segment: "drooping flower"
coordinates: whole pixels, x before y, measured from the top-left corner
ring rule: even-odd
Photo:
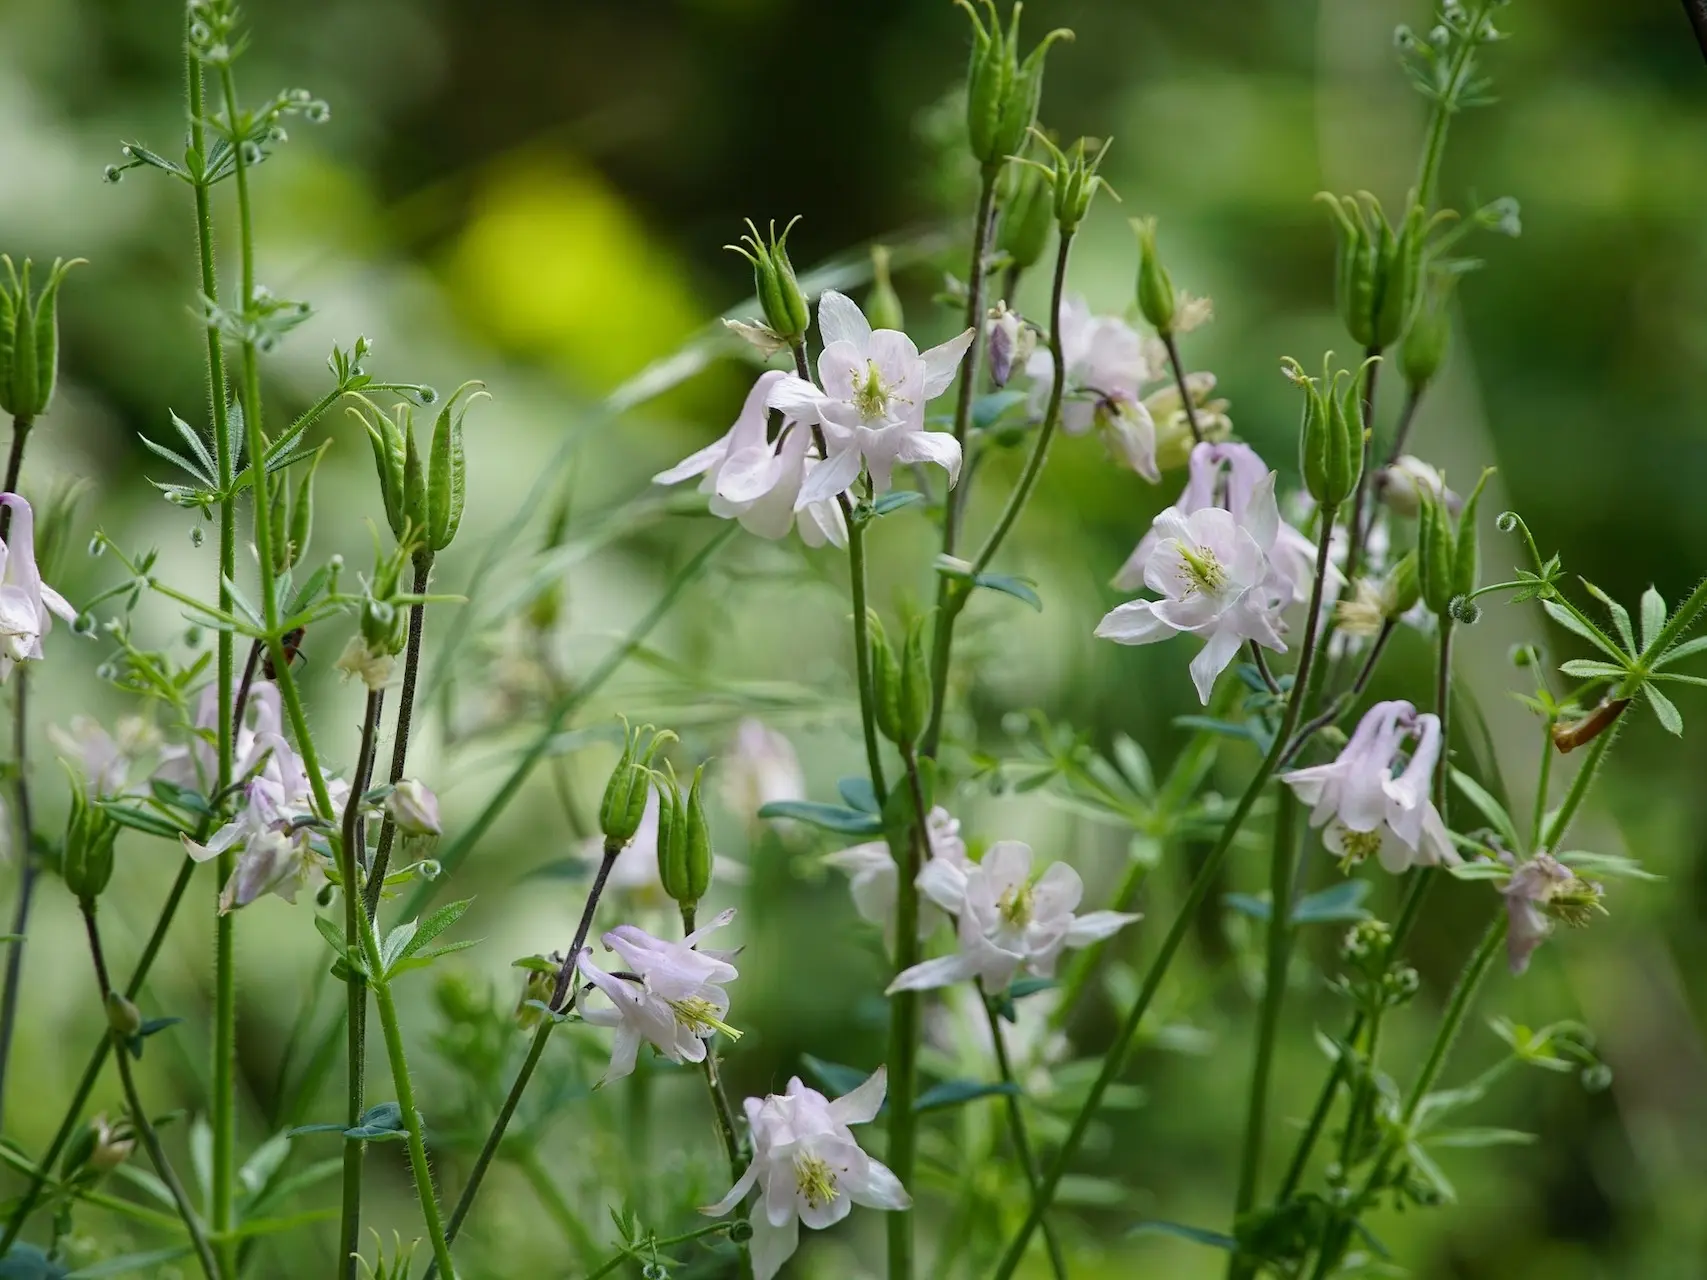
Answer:
[[[1020,315],[1008,307],[1005,301],[1000,301],[988,311],[985,325],[992,383],[999,388],[1006,386],[1016,366],[1024,367],[1036,350],[1037,334]]]
[[[615,1028],[610,1063],[601,1083],[607,1084],[633,1072],[641,1042],[651,1043],[657,1051],[676,1063],[705,1061],[707,1040],[720,1031],[736,1039],[741,1035],[725,1022],[730,1002],[724,987],[739,975],[726,953],[696,949],[703,938],[732,921],[735,911],[727,910],[680,941],[663,940],[629,924],[605,933],[602,943],[624,963],[624,975],[609,974],[591,962],[592,948],[585,948],[578,960],[579,971],[609,1000],[609,1006],[583,1007],[583,1017],[591,1024]]]
[[[1430,782],[1442,748],[1440,721],[1433,714],[1418,714],[1409,701],[1388,701],[1370,707],[1340,755],[1331,763],[1291,771],[1280,776],[1304,803],[1311,805],[1310,825],[1324,829],[1324,845],[1350,864],[1376,855],[1384,868],[1397,875],[1414,865],[1455,865],[1460,861],[1444,823],[1429,794]],[[1414,738],[1409,761],[1395,778],[1394,765],[1405,739]]]
[[[384,811],[404,836],[435,836],[441,833],[438,800],[434,792],[416,779],[401,779],[383,803]]]
[[[1065,397],[1061,408],[1060,429],[1068,435],[1083,435],[1095,428],[1116,461],[1154,483],[1159,481],[1156,423],[1139,390],[1161,372],[1136,329],[1117,316],[1094,316],[1083,298],[1074,297],[1063,302],[1060,319],[1061,344],[1065,369]],[[1041,345],[1029,359],[1026,372],[1033,378],[1033,412],[1042,410],[1054,380],[1054,354]]]
[[[1190,456],[1188,481],[1173,509],[1185,515],[1207,508],[1225,507],[1239,524],[1248,524],[1254,498],[1271,473],[1265,462],[1247,445],[1239,443],[1205,443],[1194,446]],[[1311,539],[1285,520],[1276,520],[1273,539],[1261,549],[1285,582],[1295,603],[1307,602],[1312,587],[1316,549]],[[1154,527],[1146,533],[1112,582],[1120,590],[1134,590],[1144,583],[1147,564],[1164,536]],[[1325,595],[1335,594],[1344,580],[1338,569],[1330,566]]]
[[[851,488],[864,467],[878,493],[890,488],[893,467],[902,463],[934,463],[948,470],[950,486],[957,480],[961,463],[961,447],[951,434],[925,430],[924,405],[948,389],[976,332],[973,328],[921,354],[910,337],[897,330],[873,329],[856,303],[836,291],[826,291],[818,302],[818,323],[824,346],[817,366],[822,389],[797,375],[786,375],[772,385],[768,404],[800,422],[820,424],[827,454],[823,465],[813,469],[794,500],[796,508],[832,499]]]
[[[751,389],[734,424],[722,438],[652,478],[655,484],[670,485],[701,475],[700,491],[710,495],[709,510],[718,517],[735,519],[750,532],[769,539],[783,538],[796,524],[797,499],[808,474],[820,464],[813,452],[808,420],[785,417],[776,439],[770,437],[768,399],[787,374],[774,370],[762,374]],[[797,521],[803,541],[814,547],[827,541],[845,546],[845,525],[833,502],[803,504]]]
[[[1507,940],[1508,962],[1512,974],[1524,973],[1535,950],[1551,934],[1555,918],[1577,926],[1585,924],[1595,910],[1602,910],[1600,885],[1583,879],[1544,850],[1516,867],[1501,891],[1506,901],[1509,921]]]
[[[729,750],[723,762],[723,787],[725,800],[732,812],[744,819],[751,820],[765,804],[805,799],[805,781],[798,755],[787,737],[754,717],[746,717],[738,724]]]
[[[863,919],[882,928],[886,938],[893,939],[899,873],[888,843],[880,840],[859,844],[825,856],[825,863],[848,874],[850,891],[856,910]],[[942,806],[934,806],[927,815],[926,830],[930,858],[962,867],[971,866],[960,832],[960,823]],[[929,901],[921,901],[918,932],[921,938],[927,937],[941,921],[941,914]]]
[[[1242,520],[1221,507],[1206,507],[1184,514],[1172,507],[1157,515],[1151,531],[1158,537],[1145,562],[1144,581],[1162,599],[1132,601],[1106,614],[1095,635],[1124,644],[1149,644],[1189,631],[1206,642],[1189,667],[1202,703],[1208,704],[1213,684],[1245,642],[1250,641],[1283,653],[1281,608],[1291,596],[1291,585],[1269,560],[1263,548],[1274,546],[1280,522],[1274,500],[1274,475],[1270,472],[1254,487]]]
[[[152,722],[140,716],[121,716],[112,732],[89,715],[75,715],[67,728],[49,725],[48,736],[63,759],[74,766],[82,776],[92,797],[109,799],[128,790],[132,768],[159,748],[159,734]]]
[[[16,663],[43,658],[42,638],[50,632],[54,613],[68,622],[76,621],[77,611],[41,578],[34,551],[33,511],[28,501],[16,493],[0,493],[0,504],[11,509],[12,517],[8,538],[0,546],[0,682],[4,681]]]
[[[992,992],[1005,990],[1020,969],[1039,977],[1051,977],[1061,952],[1107,938],[1139,916],[1111,911],[1074,914],[1084,890],[1078,873],[1066,863],[1056,862],[1032,879],[1033,850],[1022,842],[1006,841],[993,844],[981,862],[963,868],[946,859],[932,859],[919,873],[918,886],[926,896],[957,919],[957,951],[949,956],[925,961],[898,974],[887,992],[931,989],[977,978]]]
[[[1462,497],[1448,488],[1440,471],[1420,458],[1406,453],[1381,470],[1376,477],[1378,494],[1386,505],[1400,516],[1415,516],[1418,512],[1422,495],[1426,493],[1445,505],[1450,513],[1456,515],[1463,505]]]
[[[886,1166],[866,1155],[852,1135],[850,1125],[869,1123],[878,1114],[886,1092],[886,1071],[881,1067],[859,1087],[833,1101],[795,1077],[789,1081],[786,1094],[744,1100],[744,1107],[752,1137],[754,1157],[743,1175],[720,1201],[701,1211],[719,1217],[736,1208],[756,1184],[761,1189],[750,1213],[752,1261],[756,1280],[772,1280],[798,1248],[799,1226],[822,1230],[845,1219],[854,1204],[882,1210],[905,1210],[912,1205],[906,1189]]]

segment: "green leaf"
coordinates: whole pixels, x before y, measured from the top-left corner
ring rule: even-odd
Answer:
[[[1643,690],[1659,722],[1666,730],[1674,735],[1681,736],[1683,731],[1683,721],[1677,708],[1666,695],[1651,683],[1643,686]]]
[[[377,1141],[406,1138],[407,1132],[403,1124],[400,1105],[395,1101],[376,1104],[364,1111],[359,1126],[343,1130],[344,1135],[347,1139]]]
[[[193,462],[172,450],[156,442],[142,433],[138,433],[138,438],[148,450],[171,463],[207,489],[217,489],[217,481],[214,476],[204,471]]]
[[[868,836],[881,835],[883,828],[881,817],[858,809],[808,801],[776,801],[764,805],[758,812],[759,817],[767,819],[793,819],[813,826],[843,834]]]
[[[1230,909],[1261,922],[1266,922],[1271,918],[1272,908],[1268,897],[1242,893],[1229,893],[1224,895],[1223,902]]]
[[[1511,870],[1498,862],[1485,860],[1468,861],[1446,867],[1447,872],[1457,879],[1469,881],[1478,881],[1508,878]]]
[[[1239,1247],[1236,1239],[1225,1234],[1170,1221],[1153,1220],[1139,1223],[1129,1230],[1128,1235],[1155,1234],[1169,1235],[1209,1247],[1235,1253]]]
[[[1580,679],[1620,679],[1629,671],[1628,667],[1596,660],[1582,659],[1573,659],[1560,664],[1559,669],[1563,674]]]
[[[419,923],[416,919],[400,923],[387,934],[381,947],[379,968],[382,973],[389,973],[393,965],[407,953],[407,949],[418,931]]]
[[[1035,588],[1035,584],[1029,580],[1010,575],[983,572],[973,576],[972,580],[975,585],[1010,595],[1028,604],[1035,610],[1041,612],[1043,608],[1043,603]]]
[[[1672,647],[1657,659],[1654,665],[1662,666],[1685,657],[1691,656],[1707,648],[1707,636],[1700,636]]]
[[[1137,742],[1124,733],[1117,733],[1112,741],[1111,748],[1114,761],[1134,789],[1145,799],[1153,799],[1155,792],[1155,780],[1148,756]]]
[[[926,1090],[915,1100],[913,1109],[916,1114],[960,1105],[980,1098],[994,1096],[1022,1096],[1020,1086],[1012,1082],[982,1082],[967,1080],[953,1080],[940,1083]]]
[[[1002,390],[985,394],[976,398],[973,403],[971,416],[973,426],[978,429],[988,428],[1015,406],[1028,399],[1026,393],[1015,390]]]
[[[162,816],[134,806],[113,802],[101,801],[101,808],[114,821],[120,825],[170,840],[177,840],[186,833],[184,828]]]
[[[413,950],[393,965],[388,972],[388,976],[396,976],[427,967],[434,961],[442,956],[465,950],[478,945],[484,939],[466,939],[423,950]]]
[[[874,788],[869,778],[862,776],[849,776],[839,780],[837,784],[838,792],[846,804],[852,809],[871,814],[880,814],[881,807],[877,800]]]
[[[36,1246],[19,1241],[9,1248],[4,1258],[0,1260],[0,1280],[66,1280],[69,1274],[63,1265],[50,1259]]]
[[[1667,609],[1664,599],[1652,585],[1642,595],[1640,605],[1642,647],[1644,654],[1651,648],[1662,630],[1666,621]]]
[[[336,924],[328,917],[316,914],[313,918],[313,923],[317,930],[337,954],[344,955],[347,949],[343,934]]]
[[[403,954],[407,956],[415,954],[462,917],[472,903],[472,899],[456,901],[443,907],[421,921]]]
[[[1625,656],[1604,634],[1566,606],[1556,601],[1546,600],[1541,602],[1544,613],[1560,626],[1589,641],[1611,657],[1622,661]]]
[[[1557,860],[1576,871],[1616,878],[1624,878],[1650,882],[1661,882],[1665,878],[1648,871],[1637,861],[1626,856],[1596,853],[1587,851],[1567,851],[1556,855]]]
[[[875,499],[871,504],[870,510],[873,517],[881,517],[914,504],[926,501],[926,495],[912,490],[894,490]]]
[[[1045,990],[1055,989],[1061,985],[1058,979],[1035,977],[1020,978],[1011,983],[1006,994],[1014,1001]]]
[[[818,1082],[826,1094],[833,1098],[842,1096],[864,1083],[870,1073],[842,1064],[820,1059],[812,1055],[802,1055],[801,1062],[808,1075]]]
[[[1627,651],[1634,653],[1637,648],[1630,616],[1626,609],[1594,584],[1582,578],[1585,589],[1606,608]]]
[[[200,792],[157,778],[150,781],[150,786],[154,798],[163,804],[205,816],[212,814],[207,802]]]
[[[281,1132],[274,1135],[256,1149],[240,1168],[238,1174],[239,1181],[250,1196],[258,1195],[288,1157],[290,1149],[290,1140],[287,1133]]]
[[[1468,775],[1452,767],[1449,771],[1453,783],[1487,820],[1506,843],[1506,849],[1515,854],[1524,847],[1511,817],[1492,795]]]
[[[134,1253],[112,1258],[69,1273],[61,1272],[47,1273],[63,1276],[65,1280],[99,1280],[104,1277],[128,1275],[146,1271],[150,1274],[158,1274],[156,1269],[163,1264],[185,1257],[192,1252],[190,1246],[177,1246],[141,1253]],[[0,1278],[10,1274],[0,1268]]]
[[[1475,1149],[1495,1146],[1532,1145],[1538,1140],[1535,1134],[1517,1130],[1491,1127],[1469,1127],[1432,1133],[1423,1140],[1427,1146],[1466,1149]]]
[[[1371,912],[1361,905],[1371,890],[1372,884],[1368,880],[1348,879],[1305,897],[1294,905],[1291,918],[1294,925],[1354,922],[1370,918]]]

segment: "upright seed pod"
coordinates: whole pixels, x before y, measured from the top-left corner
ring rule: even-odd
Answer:
[[[874,693],[874,716],[878,729],[886,739],[892,742],[900,742],[902,727],[902,673],[899,661],[889,643],[881,621],[876,612],[868,610],[868,626]]]
[[[481,382],[471,381],[460,385],[447,399],[436,420],[431,442],[427,486],[427,514],[424,528],[427,545],[434,552],[447,548],[457,533],[464,509],[466,482],[466,463],[463,439],[463,418],[475,399],[483,394]],[[476,389],[467,402],[459,406],[458,401],[472,388]]]
[[[1476,522],[1478,505],[1488,479],[1493,473],[1493,468],[1486,468],[1482,473],[1475,487],[1465,501],[1458,517],[1453,576],[1453,595],[1467,598],[1477,589],[1479,573],[1479,536]]]
[[[5,277],[0,279],[0,410],[28,423],[44,414],[51,403],[57,380],[57,294],[66,274],[85,259],[55,260],[40,291],[32,293],[30,276],[32,263],[27,258],[19,271],[8,256],[0,255]]]
[[[314,483],[318,467],[330,445],[329,439],[317,449],[302,470],[290,512],[288,542],[291,564],[300,563],[306,555],[312,538]]]
[[[1419,494],[1420,503],[1418,517],[1418,581],[1421,598],[1431,613],[1440,616],[1446,615],[1455,592],[1456,566],[1456,551],[1450,517],[1435,494],[1423,489]]]
[[[673,769],[666,765],[665,773],[653,779],[659,805],[656,854],[659,879],[667,895],[678,902],[682,902],[688,889],[687,844],[688,823],[682,795]]]
[[[900,685],[897,703],[896,743],[909,747],[919,739],[929,720],[933,699],[929,660],[925,638],[929,617],[919,617],[909,627],[900,674]]]
[[[696,904],[707,893],[711,881],[714,858],[704,795],[704,777],[705,767],[702,763],[696,770],[686,806],[686,835],[685,864],[687,897],[676,899],[685,906]]]

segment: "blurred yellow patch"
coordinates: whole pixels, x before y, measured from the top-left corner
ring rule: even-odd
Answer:
[[[672,350],[702,322],[702,312],[686,285],[683,266],[650,238],[634,213],[600,175],[565,156],[533,157],[498,167],[484,177],[473,198],[472,214],[452,254],[450,279],[465,315],[500,345],[550,361],[598,391],[608,390],[651,360]]]

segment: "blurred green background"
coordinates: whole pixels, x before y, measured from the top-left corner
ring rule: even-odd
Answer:
[[[251,99],[300,84],[332,104],[328,125],[304,125],[258,176],[261,281],[317,311],[266,364],[273,426],[322,392],[330,344],[374,339],[374,373],[446,388],[481,377],[494,397],[469,418],[470,516],[437,584],[472,600],[435,611],[428,642],[466,626],[411,767],[442,793],[451,831],[473,814],[536,724],[540,698],[505,620],[528,590],[561,579],[565,614],[549,638],[569,678],[586,671],[708,532],[646,497],[647,476],[723,432],[751,373],[707,323],[751,288],[743,262],[722,250],[746,218],[805,216],[790,242],[796,263],[862,262],[867,241],[896,245],[909,330],[936,342],[957,324],[933,299],[945,270],[963,273],[970,194],[952,151],[967,24],[947,0],[641,0],[571,3],[254,0],[242,80]],[[1462,285],[1448,374],[1423,409],[1414,443],[1461,485],[1497,463],[1496,492],[1568,566],[1630,603],[1650,581],[1675,602],[1707,566],[1707,385],[1707,101],[1702,60],[1677,5],[1517,0],[1499,20],[1513,38],[1485,56],[1500,102],[1456,119],[1441,187],[1448,204],[1511,194],[1523,204],[1522,238],[1475,241],[1488,266]],[[1124,203],[1100,202],[1081,241],[1072,283],[1104,311],[1128,307],[1134,257],[1125,217],[1154,212],[1176,283],[1215,298],[1216,322],[1188,340],[1189,364],[1217,373],[1237,430],[1287,472],[1297,406],[1278,361],[1350,346],[1331,313],[1331,234],[1314,192],[1370,189],[1394,205],[1413,175],[1424,114],[1395,62],[1393,25],[1431,21],[1412,0],[1035,1],[1027,30],[1076,29],[1051,58],[1042,119],[1063,134],[1114,138],[1106,173]],[[1707,1051],[1703,1041],[1703,751],[1688,697],[1681,745],[1635,715],[1578,841],[1641,858],[1665,883],[1616,886],[1608,919],[1546,947],[1528,977],[1490,983],[1481,1010],[1531,1023],[1580,1017],[1597,1032],[1615,1083],[1592,1097],[1565,1076],[1514,1074],[1473,1119],[1537,1132],[1534,1146],[1448,1154],[1461,1204],[1378,1224],[1399,1258],[1425,1277],[1692,1280],[1707,1269]],[[85,520],[127,546],[156,545],[178,584],[211,592],[215,553],[147,483],[162,467],[136,440],[204,415],[189,191],[147,169],[101,183],[122,139],[174,152],[183,123],[179,12],[171,3],[0,4],[0,250],[90,258],[63,291],[61,398],[33,439],[25,491],[86,478]],[[598,786],[617,710],[680,726],[686,761],[724,752],[734,720],[753,708],[795,740],[817,799],[858,766],[839,556],[742,538],[580,720],[594,735],[562,741],[561,776],[585,798]],[[1102,741],[1129,732],[1164,766],[1187,736],[1171,719],[1193,708],[1178,646],[1133,651],[1090,642],[1113,573],[1177,481],[1153,489],[1078,440],[1060,447],[1006,560],[1043,584],[1042,616],[1002,596],[977,602],[964,631],[982,665],[958,732],[1007,753],[1011,712],[1038,708]],[[1251,938],[1218,909],[1206,916],[1166,1017],[1197,1032],[1133,1063],[1149,1104],[1115,1114],[1084,1168],[1107,1178],[1070,1215],[1083,1277],[1219,1275],[1219,1255],[1126,1229],[1149,1216],[1225,1228],[1249,1065]],[[804,1053],[870,1068],[883,1056],[878,952],[805,832],[755,832],[731,812],[726,847],[752,865],[737,928],[746,947],[729,1078],[745,1093],[781,1087]],[[578,847],[544,770],[459,875],[456,897],[475,892],[468,984],[514,1002],[513,957],[566,945],[583,891],[570,879],[527,877]],[[6,1136],[39,1151],[98,1028],[98,1011],[68,896],[49,883],[32,943]],[[541,1160],[602,1239],[601,1195],[633,1160],[723,1189],[692,1082],[663,1077],[643,1153],[624,1134],[632,1101],[600,1095],[539,1118]],[[304,913],[269,899],[240,918],[247,1147],[263,1139],[284,1045],[326,959]],[[185,1015],[175,1048],[149,1053],[144,1087],[189,1109],[205,1096],[211,913],[192,911],[151,988],[151,1011]],[[1519,804],[1531,794],[1536,729],[1506,692],[1527,687],[1506,651],[1545,623],[1533,606],[1493,606],[1461,648]],[[974,842],[1018,836],[1081,866],[1097,906],[1119,874],[1127,838],[1030,796],[955,801]],[[573,1258],[511,1170],[483,1201],[475,1275],[569,1275]],[[314,551],[364,566],[377,493],[359,428],[334,413]],[[1426,1008],[1440,1001],[1490,905],[1485,886],[1438,891],[1414,945]],[[37,724],[128,709],[93,679],[102,646],[59,631],[50,640]],[[129,836],[108,925],[127,968],[177,862],[170,847]],[[1338,1005],[1301,971],[1277,1084],[1282,1115],[1300,1115],[1321,1078],[1309,1025],[1338,1023]],[[332,672],[346,633],[335,623],[305,646],[322,751],[340,765],[352,754],[359,696]],[[922,604],[929,589],[930,530],[901,516],[876,534],[877,601]],[[874,1275],[875,1214],[801,1253],[800,1275]],[[319,1275],[330,1261],[329,1231],[312,1226],[260,1249],[257,1275]],[[686,344],[705,369],[632,412],[629,378]],[[409,1232],[406,1170],[395,1148],[373,1150],[369,1179],[388,1199],[371,1220]],[[1168,865],[1121,952],[1141,960],[1190,868]],[[1377,692],[1423,699],[1427,649],[1399,643]],[[573,498],[568,548],[542,561],[539,529],[565,484]],[[77,541],[61,587],[75,601],[112,579]],[[1494,1061],[1501,1046],[1478,1021],[1462,1041],[1454,1078]],[[1427,1031],[1420,1008],[1394,1020],[1389,1063],[1402,1065]],[[424,1061],[428,1120],[452,1109],[453,1071]],[[138,613],[154,644],[176,643],[184,622],[154,600]],[[987,520],[1016,459],[985,472],[972,519]],[[407,1001],[422,1046],[438,1013],[424,978]],[[1079,1025],[1087,1053],[1099,1049],[1111,1010],[1102,1002]],[[1490,532],[1485,561],[1498,574],[1517,550]],[[1255,850],[1233,867],[1237,888],[1263,882]],[[1220,765],[1233,791],[1250,762],[1228,747]],[[952,1219],[946,1198],[927,1201],[927,1236]],[[110,1244],[119,1224],[93,1213],[80,1226]],[[1039,310],[1043,281],[1029,280],[1018,301]],[[52,792],[45,741],[34,772]]]

